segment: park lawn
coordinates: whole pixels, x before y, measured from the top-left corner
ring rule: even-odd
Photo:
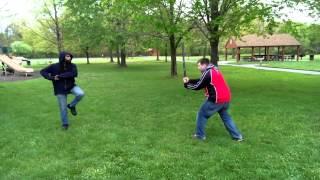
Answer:
[[[289,60],[283,61],[264,61],[262,62],[262,66],[268,67],[281,68],[290,69],[305,70],[316,71],[320,71],[320,55],[316,55],[314,61],[310,61],[308,56],[303,57],[303,59],[298,61],[294,60],[288,61]],[[260,62],[258,61],[248,61],[242,60],[238,62],[237,63],[235,59],[231,59],[232,63],[229,64],[233,64],[241,65],[250,64],[260,64]]]
[[[313,61],[288,61],[282,62],[280,61],[263,62],[263,66],[269,67],[282,68],[292,69],[305,70],[320,71],[320,60],[317,60]]]
[[[119,68],[114,64],[82,64],[78,65],[79,73],[78,84],[84,89],[86,96],[78,107],[78,116],[70,118],[71,126],[68,131],[61,130],[57,102],[52,93],[51,83],[42,79],[36,79],[25,81],[0,83],[0,179],[320,179],[320,146],[319,142],[320,116],[319,92],[320,80],[318,76],[312,76],[278,72],[263,71],[225,66],[221,67],[229,83],[233,93],[233,99],[230,112],[246,140],[241,143],[232,141],[217,115],[209,120],[207,126],[207,141],[201,142],[191,139],[195,126],[195,117],[198,109],[204,98],[202,91],[194,92],[183,88],[181,78],[169,78],[170,63],[139,62],[128,64],[128,68]],[[189,77],[199,77],[195,63],[187,63]]]

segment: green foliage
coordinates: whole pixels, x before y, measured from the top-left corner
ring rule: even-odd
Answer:
[[[236,1],[224,0],[195,0],[193,6],[195,15],[199,18],[199,23],[203,24],[201,27],[204,34],[208,39],[213,39],[221,37],[240,36],[242,32],[248,30],[252,26],[252,21],[259,20],[265,22],[267,26],[263,28],[267,29],[267,33],[270,33],[275,25],[273,12],[272,7],[257,0],[240,0]]]
[[[30,28],[26,26],[22,28],[22,34],[24,43],[25,42],[31,46],[33,50],[33,57],[47,57],[50,55],[56,55],[57,53],[57,47],[55,43],[54,42],[54,36],[44,28],[40,26],[37,26],[33,28]]]
[[[303,49],[303,53],[311,54],[318,53],[320,52],[320,26],[315,24],[309,25],[308,25],[301,23],[296,23],[291,21],[287,21],[280,25],[278,30],[276,31],[279,33],[286,33],[290,34],[299,40],[302,44]]]
[[[102,13],[103,9],[100,2],[90,1],[77,1],[69,0],[65,5],[67,9],[66,13],[63,18],[63,24],[65,32],[65,38],[67,41],[66,47],[71,50],[76,51],[80,51],[84,52],[88,46],[90,51],[94,51],[97,48],[103,46],[103,42],[105,35],[105,30],[103,26],[104,22],[103,15]]]
[[[309,33],[307,38],[308,38],[310,43],[310,47],[311,53],[315,53],[319,54],[320,52],[320,25],[319,25],[314,24],[309,26]]]
[[[11,46],[13,53],[17,55],[23,55],[30,56],[32,52],[32,47],[24,42],[22,41],[16,41],[12,43]]]
[[[100,47],[107,46],[112,49],[120,48],[121,51],[125,57],[128,50],[135,41],[136,37],[141,36],[140,31],[141,29],[136,28],[137,20],[141,11],[141,1],[135,0],[120,0],[82,1],[69,0],[66,4],[68,12],[66,16],[71,21],[66,21],[65,25],[69,33],[66,37],[72,42],[76,42],[81,49],[88,47],[92,49]],[[121,58],[121,62],[125,63],[125,59]],[[71,43],[72,46],[75,43]]]
[[[4,29],[4,32],[0,32],[0,42],[3,46],[4,45],[8,46],[15,41],[20,41],[22,38],[22,32],[20,27],[19,26],[19,25],[13,23],[9,25]]]

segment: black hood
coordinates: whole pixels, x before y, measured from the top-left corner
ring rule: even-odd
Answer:
[[[61,53],[60,51],[59,58],[59,63],[64,63],[65,61],[65,57],[66,55],[70,55],[72,61],[73,57],[73,55],[72,54],[68,52],[62,51]]]

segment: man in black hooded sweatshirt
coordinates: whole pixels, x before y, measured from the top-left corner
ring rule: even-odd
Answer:
[[[71,63],[73,57],[71,53],[65,52],[61,52],[59,56],[59,62],[51,65],[41,70],[40,73],[45,79],[52,81],[54,89],[54,94],[56,95],[59,105],[60,109],[60,113],[62,124],[63,129],[67,130],[69,126],[68,115],[67,117],[68,112],[67,109],[69,108],[73,116],[77,115],[76,106],[79,101],[83,98],[84,94],[83,90],[75,84],[75,77],[77,77],[77,68],[75,64]],[[75,96],[73,101],[69,104],[67,104],[67,95],[71,93]]]

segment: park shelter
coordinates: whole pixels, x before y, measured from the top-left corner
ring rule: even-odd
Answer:
[[[228,40],[225,46],[225,57],[227,61],[228,49],[236,49],[236,57],[237,61],[240,61],[241,51],[241,49],[246,48],[251,48],[251,54],[250,59],[253,60],[258,59],[255,57],[262,57],[264,60],[281,59],[282,61],[288,57],[293,57],[293,59],[295,55],[287,56],[285,56],[284,51],[286,47],[296,48],[297,62],[299,59],[301,45],[295,38],[288,34],[263,35],[259,36],[254,34],[250,34],[252,35],[247,35],[240,38],[239,39],[231,38]],[[275,55],[270,54],[270,48],[276,48],[274,47],[278,48],[278,53],[279,54]],[[260,53],[260,48],[264,48],[265,51],[263,56]],[[255,56],[255,49],[259,49],[259,56]]]
[[[148,56],[159,56],[160,52],[158,49],[153,48],[149,48],[147,51]]]

